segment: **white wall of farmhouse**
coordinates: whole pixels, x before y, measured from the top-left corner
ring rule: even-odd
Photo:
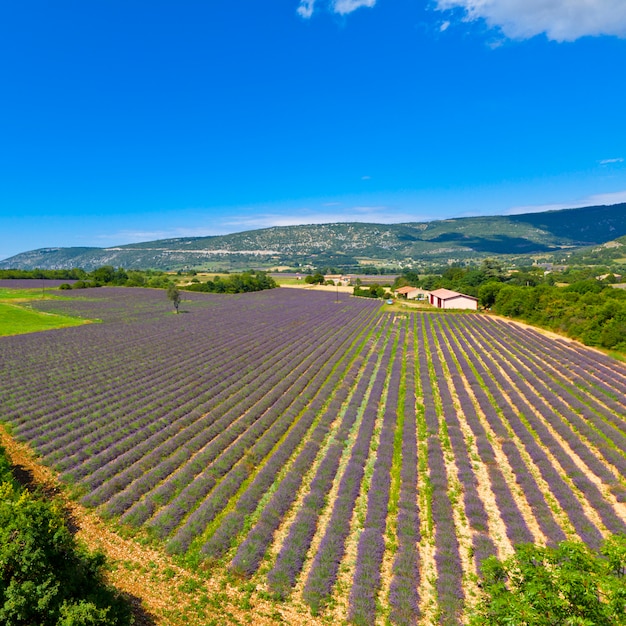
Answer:
[[[459,296],[452,298],[447,299],[440,301],[443,303],[438,306],[447,309],[470,309],[477,310],[478,304],[475,299],[464,296]]]

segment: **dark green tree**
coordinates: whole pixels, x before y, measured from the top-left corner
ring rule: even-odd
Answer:
[[[121,267],[117,269],[110,265],[106,265],[96,269],[91,273],[91,277],[96,281],[103,284],[123,285],[128,281],[128,276],[125,270]]]
[[[178,314],[179,310],[180,303],[182,298],[180,292],[174,284],[169,284],[167,291],[167,297],[173,304],[177,314]]]
[[[325,279],[324,280],[324,275],[318,272],[314,273],[316,274],[306,276],[304,281],[308,284],[323,284]]]
[[[532,294],[523,288],[511,285],[506,285],[498,291],[495,300],[495,311],[503,315],[513,317],[520,317],[529,312],[529,304]]]
[[[482,284],[478,290],[478,296],[480,305],[486,308],[491,308],[494,304],[499,291],[504,287],[503,283],[491,281]]]

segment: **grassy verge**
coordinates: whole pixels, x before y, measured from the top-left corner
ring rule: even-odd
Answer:
[[[42,312],[31,309],[28,305],[29,301],[42,299],[42,291],[31,289],[26,290],[0,289],[0,336],[15,335],[85,324],[87,320],[61,315]]]

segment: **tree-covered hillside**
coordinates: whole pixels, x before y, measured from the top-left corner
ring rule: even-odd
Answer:
[[[397,224],[340,223],[277,227],[219,236],[170,239],[105,248],[49,248],[27,252],[0,262],[0,268],[37,268],[60,269],[75,267],[91,270],[104,265],[121,266],[130,269],[162,269],[201,268],[239,270],[253,267],[259,269],[281,266],[308,267],[334,266],[346,271],[353,270],[364,262],[414,267],[422,263],[458,261],[496,255],[523,255],[558,252],[582,246],[599,245],[626,234],[626,203],[610,206],[600,206],[509,216],[477,217]]]

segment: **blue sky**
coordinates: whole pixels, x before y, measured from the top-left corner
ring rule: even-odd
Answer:
[[[58,246],[107,246],[167,237],[218,234],[274,225],[339,221],[400,222],[486,214],[501,214],[626,201],[626,2],[622,0],[182,0],[38,0],[10,1],[0,6],[0,259],[31,249]]]

